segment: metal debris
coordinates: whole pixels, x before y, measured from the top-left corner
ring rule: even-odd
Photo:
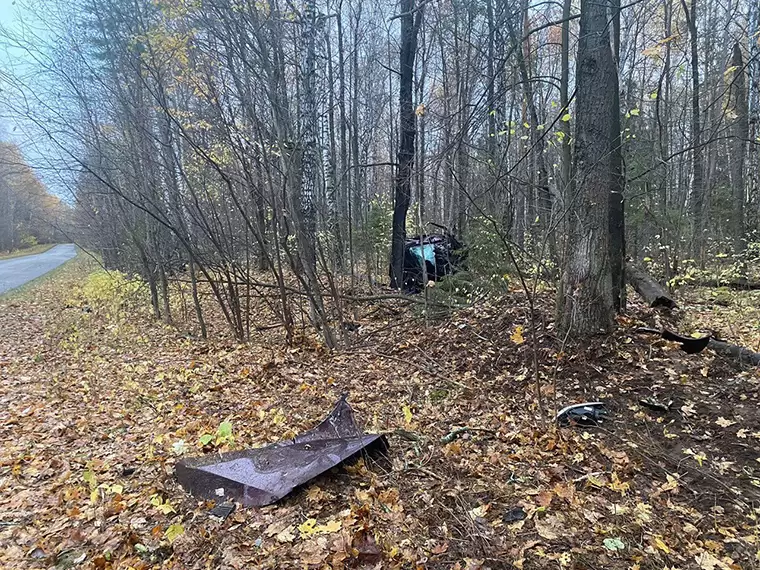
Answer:
[[[365,434],[357,427],[352,409],[343,395],[326,419],[314,428],[290,440],[276,443],[266,447],[186,459],[179,462],[176,467],[176,475],[181,485],[196,497],[221,501],[239,501],[244,506],[264,506],[275,502],[288,494],[294,489],[341,463],[365,449],[386,446],[385,437],[379,434]]]

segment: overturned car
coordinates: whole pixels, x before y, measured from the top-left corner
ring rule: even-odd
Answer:
[[[467,252],[463,244],[450,233],[443,234],[430,234],[413,237],[406,240],[404,250],[403,285],[405,290],[415,292],[420,291],[424,285],[426,272],[428,281],[437,281],[446,276],[454,274],[458,271],[466,269],[466,262]]]

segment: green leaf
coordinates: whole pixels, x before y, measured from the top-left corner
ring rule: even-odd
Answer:
[[[204,434],[199,438],[201,445],[205,446],[212,442],[214,438],[214,436],[210,434]]]
[[[604,547],[613,552],[617,551],[621,551],[625,549],[625,543],[619,538],[608,538],[603,541]]]
[[[570,113],[567,113],[561,117],[561,120],[564,122],[568,122],[570,121],[572,117],[571,117]]]
[[[82,476],[84,480],[88,485],[91,491],[97,487],[97,479],[92,470],[88,469],[88,470],[84,472]]]
[[[630,113],[631,116],[639,116],[640,114],[640,110],[637,108],[633,108],[635,109],[631,109],[629,113]]]
[[[181,523],[176,523],[171,525],[167,528],[165,532],[165,536],[170,543],[180,536],[184,533],[184,528]]]
[[[227,421],[223,421],[220,425],[217,431],[217,436],[220,438],[227,438],[231,437],[232,433],[232,424]]]

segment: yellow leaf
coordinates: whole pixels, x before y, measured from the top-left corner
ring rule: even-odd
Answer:
[[[678,479],[670,475],[666,475],[667,482],[660,486],[660,491],[665,492],[675,490],[679,487]]]
[[[568,112],[561,117],[561,120],[564,122],[569,122],[571,119],[572,118],[570,114]]]
[[[83,473],[83,478],[85,482],[87,482],[91,490],[95,489],[97,486],[97,479],[93,472],[89,469]]]
[[[670,554],[670,549],[664,542],[660,537],[656,537],[655,536],[654,541],[655,546],[661,550],[666,554]]]
[[[297,527],[302,537],[303,536],[307,536],[315,534],[316,519],[310,518],[303,523]]]
[[[342,524],[340,520],[332,520],[323,525],[318,525],[315,529],[317,533],[322,533],[326,534],[338,532],[342,528]]]
[[[620,481],[617,474],[613,472],[612,477],[612,481],[609,485],[610,490],[619,491],[621,495],[625,495],[630,488],[630,484],[627,482]]]
[[[510,337],[511,341],[518,345],[523,344],[525,341],[523,334],[523,325],[518,325],[513,333]]]
[[[184,533],[184,526],[180,523],[176,523],[169,526],[166,530],[164,534],[167,539],[170,543],[172,542],[177,538]]]
[[[413,416],[412,412],[409,406],[405,404],[402,408],[402,410],[404,415],[405,421],[407,425],[411,423]]]
[[[165,515],[167,515],[171,513],[176,512],[174,508],[169,502],[166,502],[156,507],[159,511]]]

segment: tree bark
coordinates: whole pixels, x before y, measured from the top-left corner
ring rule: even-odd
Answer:
[[[697,0],[691,0],[691,9],[686,5],[686,0],[680,0],[684,11],[690,36],[690,52],[692,81],[691,114],[692,176],[692,184],[689,198],[690,204],[689,208],[692,222],[691,243],[691,250],[693,255],[701,260],[703,251],[702,233],[704,228],[704,174],[703,170],[700,95],[699,87],[700,79],[697,28],[696,24],[697,6]]]
[[[399,91],[399,147],[397,157],[397,166],[394,195],[394,207],[392,224],[391,287],[399,289],[403,286],[403,269],[404,247],[406,236],[406,219],[411,197],[411,182],[415,147],[416,125],[413,101],[413,82],[414,64],[417,47],[417,35],[421,20],[422,9],[420,6],[414,13],[414,0],[401,0],[400,6],[401,14],[400,84]]]
[[[748,104],[745,83],[745,72],[741,47],[737,41],[733,47],[729,70],[725,75],[729,83],[729,99],[727,107],[727,112],[731,125],[732,138],[730,142],[732,156],[730,161],[732,196],[732,215],[731,226],[734,254],[740,254],[745,250],[746,244],[744,221],[745,187],[744,182],[745,149],[749,135]]]
[[[612,155],[612,183],[609,197],[610,219],[610,259],[614,305],[617,312],[621,312],[625,307],[625,213],[624,190],[625,183],[623,172],[620,108],[619,73],[620,63],[620,0],[611,0],[613,25],[613,49],[615,80],[616,89],[613,94],[613,108],[611,128],[611,137],[613,142]]]
[[[613,184],[611,154],[612,148],[611,131],[614,97],[617,86],[608,28],[607,1],[582,0],[578,49],[575,158],[574,175],[576,188],[569,216],[569,248],[563,269],[560,295],[558,299],[558,320],[560,328],[577,336],[582,336],[611,331],[613,323],[614,308],[609,257],[609,213],[610,189]]]
[[[675,308],[677,305],[675,301],[664,287],[646,272],[639,268],[631,264],[627,264],[625,269],[626,275],[628,280],[636,291],[648,304],[652,308],[662,307],[670,309]]]

